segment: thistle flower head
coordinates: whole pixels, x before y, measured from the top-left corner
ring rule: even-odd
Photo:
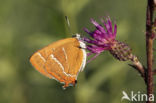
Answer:
[[[128,60],[132,58],[131,51],[131,50],[128,46],[128,45],[122,42],[117,41],[115,38],[116,38],[117,30],[117,26],[116,24],[112,25],[112,22],[110,18],[108,17],[104,19],[101,19],[101,21],[103,24],[103,26],[98,23],[93,19],[91,19],[91,23],[97,28],[92,32],[91,32],[87,29],[85,27],[84,31],[88,33],[91,37],[92,38],[83,38],[84,41],[87,42],[87,50],[91,52],[87,54],[89,55],[88,56],[92,54],[96,54],[91,60],[96,58],[96,56],[97,56],[102,52],[107,50],[108,51],[113,55],[116,59],[121,60],[123,61]]]
[[[87,29],[86,28],[84,29],[86,33],[87,32],[92,38],[93,39],[85,38],[84,37],[84,42],[85,40],[88,44],[89,43],[93,45],[88,45],[87,49],[93,53],[99,53],[104,51],[105,50],[110,50],[112,45],[114,45],[116,35],[117,31],[117,26],[115,23],[114,28],[113,30],[112,23],[109,17],[106,20],[106,21],[102,19],[103,20],[101,20],[104,25],[104,27],[96,22],[94,19],[91,19],[91,21],[94,25],[97,28],[92,32],[91,32]]]

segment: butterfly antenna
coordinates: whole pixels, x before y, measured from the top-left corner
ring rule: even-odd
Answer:
[[[72,34],[71,29],[70,22],[68,18],[68,16],[65,16],[66,21],[67,23],[68,29],[70,34]]]

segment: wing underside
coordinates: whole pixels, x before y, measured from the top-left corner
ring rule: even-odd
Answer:
[[[44,48],[40,50],[35,53],[34,53],[30,59],[30,61],[37,71],[39,71],[39,72],[47,77],[55,79],[59,81],[60,82],[65,83],[66,86],[68,86],[68,84],[73,84],[74,86],[75,81],[80,70],[82,70],[84,67],[84,65],[82,69],[82,66],[86,60],[83,59],[87,59],[83,57],[86,56],[86,55],[83,49],[81,47],[80,49],[80,44],[78,40],[75,38],[66,38],[68,39],[64,39],[51,44]]]

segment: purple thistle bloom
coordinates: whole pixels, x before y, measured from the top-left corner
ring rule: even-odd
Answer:
[[[93,19],[91,19],[91,23],[97,28],[92,32],[91,33],[88,29],[84,28],[84,31],[88,33],[91,37],[92,38],[88,38],[84,37],[83,40],[88,43],[87,46],[87,50],[91,52],[86,55],[90,56],[92,54],[96,54],[95,56],[88,61],[89,62],[96,58],[100,53],[107,50],[116,58],[123,61],[127,60],[127,57],[125,60],[125,56],[126,52],[123,56],[123,54],[120,54],[125,52],[124,50],[127,50],[129,54],[128,55],[129,55],[131,51],[131,49],[125,44],[116,40],[115,41],[117,30],[117,26],[116,24],[112,25],[112,22],[110,18],[109,17],[105,18],[107,20],[104,20],[102,18],[101,22],[105,25],[103,26],[99,24]],[[125,49],[123,50],[120,49],[123,48]]]

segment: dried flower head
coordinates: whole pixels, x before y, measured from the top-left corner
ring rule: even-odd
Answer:
[[[88,38],[84,37],[83,39],[86,43],[87,41],[87,50],[91,52],[87,54],[89,55],[88,56],[92,54],[96,54],[95,56],[88,61],[89,62],[94,59],[102,52],[107,50],[108,51],[117,59],[122,61],[131,60],[134,58],[132,54],[131,55],[131,50],[129,46],[126,44],[115,39],[116,38],[117,30],[117,26],[116,24],[112,25],[112,22],[110,18],[109,17],[105,18],[105,20],[101,19],[101,22],[105,25],[103,26],[99,24],[93,19],[91,19],[91,23],[97,28],[92,32],[91,32],[87,29],[85,27],[84,31],[88,33],[91,37],[92,38]]]

